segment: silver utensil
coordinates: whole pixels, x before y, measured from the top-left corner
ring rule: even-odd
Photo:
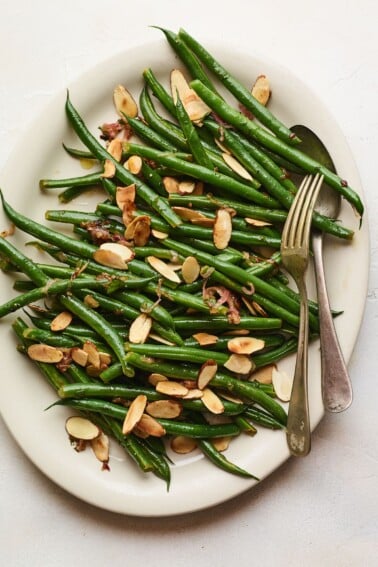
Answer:
[[[297,456],[306,456],[311,449],[311,434],[308,401],[307,380],[308,336],[308,303],[305,279],[309,258],[309,247],[311,223],[314,206],[324,178],[318,173],[315,177],[308,175],[303,180],[288,213],[282,234],[281,245],[282,264],[295,280],[300,296],[300,318],[297,355],[292,389],[288,413],[287,430],[287,441],[291,454]]]
[[[351,382],[335,330],[327,291],[323,260],[323,232],[313,229],[312,243],[319,309],[321,357],[321,372],[323,404],[326,410],[332,412],[342,412],[351,405],[353,396]],[[336,170],[331,157],[321,140],[308,128],[302,125],[297,125],[291,129],[302,139],[301,150],[314,158],[319,162],[335,172]],[[323,183],[315,208],[317,212],[332,218],[337,218],[341,204],[341,195],[337,192]]]

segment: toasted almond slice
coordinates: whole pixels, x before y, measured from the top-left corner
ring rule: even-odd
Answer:
[[[198,389],[197,386],[197,381],[192,379],[184,379],[186,380],[181,380],[180,383],[189,390]]]
[[[232,233],[232,221],[230,213],[225,209],[218,209],[216,213],[215,223],[213,229],[213,237],[214,245],[219,249],[224,249],[228,246]]]
[[[247,329],[236,329],[228,331],[227,331],[222,334],[225,336],[248,336],[250,333],[251,332]]]
[[[216,414],[222,414],[224,411],[224,406],[220,398],[209,388],[205,388],[203,391],[203,395],[201,400],[205,406],[211,413]]]
[[[243,302],[247,308],[250,313],[255,316],[257,313],[252,304],[252,302],[251,302],[243,296],[241,296]]]
[[[154,237],[157,239],[162,240],[168,237],[169,236],[168,233],[163,232],[155,229],[151,229],[151,233],[153,237]]]
[[[187,207],[176,206],[172,206],[172,210],[178,214],[182,219],[191,221],[196,220],[202,220],[207,218],[206,216],[201,213],[197,212],[197,211]]]
[[[244,219],[247,224],[257,227],[263,227],[270,226],[273,224],[271,223],[266,221],[262,221],[262,220],[250,218],[251,217],[247,217]]]
[[[213,439],[212,438],[212,443],[215,449],[216,449],[220,452],[224,452],[229,446],[232,439],[231,437],[221,437]]]
[[[115,196],[117,205],[122,212],[125,202],[130,202],[134,203],[136,194],[136,188],[135,184],[131,184],[127,186],[117,187]]]
[[[178,382],[168,380],[166,381],[160,381],[156,384],[155,388],[157,392],[170,396],[174,397],[178,397],[180,398],[188,394],[189,390]]]
[[[204,390],[205,387],[209,384],[216,374],[218,367],[217,363],[213,360],[208,360],[202,365],[199,371],[197,379],[197,385],[200,390]]]
[[[192,336],[200,345],[201,346],[216,344],[218,338],[216,335],[212,335],[207,333],[200,333],[202,332],[194,334]]]
[[[134,99],[128,90],[122,85],[117,85],[113,92],[113,98],[114,104],[118,114],[124,119],[124,115],[133,118],[138,115],[138,108],[136,103]]]
[[[252,306],[254,310],[255,310],[257,314],[263,317],[268,317],[268,313],[261,307],[261,305],[254,301],[252,301]]]
[[[109,459],[109,437],[102,432],[100,432],[100,435],[95,438],[91,440],[91,447],[96,457],[100,462],[104,463],[108,463]]]
[[[271,93],[270,86],[268,78],[264,75],[257,76],[257,78],[252,88],[251,93],[254,98],[256,98],[264,107],[268,103]]]
[[[92,295],[88,294],[84,296],[84,303],[88,308],[95,309],[99,307],[99,303]]]
[[[200,266],[196,258],[192,256],[187,256],[182,265],[182,275],[183,279],[187,284],[192,283],[198,279],[200,272]]]
[[[178,454],[187,454],[193,451],[197,448],[197,441],[192,438],[181,435],[171,438],[170,446],[173,451]]]
[[[230,155],[231,155],[231,153],[227,147],[222,144],[222,143],[219,139],[215,137],[214,140],[215,144],[221,149],[222,153],[226,153]]]
[[[248,356],[240,354],[232,354],[223,366],[232,372],[239,374],[246,375],[253,371],[253,366],[252,362]]]
[[[166,339],[155,333],[151,333],[150,331],[149,336],[149,338],[156,341],[156,342],[169,346],[175,346],[175,343]]]
[[[176,418],[181,415],[182,410],[182,406],[178,401],[174,400],[158,400],[149,403],[146,408],[146,412],[151,416],[155,418],[172,419]]]
[[[134,202],[130,201],[125,201],[123,205],[122,212],[122,220],[125,226],[127,227],[134,219],[134,215],[136,210],[136,206]]]
[[[143,162],[141,157],[139,156],[133,155],[128,158],[124,164],[124,167],[129,170],[131,174],[137,175],[139,174],[142,168]]]
[[[112,360],[112,358],[110,354],[105,352],[99,352],[101,366],[106,365],[104,366],[108,366],[111,364]]]
[[[164,262],[160,259],[156,257],[152,256],[148,256],[146,259],[150,266],[167,279],[175,283],[180,283],[181,281],[179,277],[172,268],[171,268]]]
[[[164,381],[168,381],[168,378],[165,376],[161,374],[157,373],[151,373],[148,377],[148,381],[152,386],[156,386],[158,383],[159,382]]]
[[[236,354],[251,354],[259,350],[263,349],[265,345],[265,341],[251,337],[235,337],[237,338],[230,339],[227,344],[228,350]]]
[[[132,260],[134,256],[134,252],[128,247],[118,243],[110,242],[103,244],[97,249],[93,255],[94,260],[98,263],[105,266],[110,267],[117,269],[127,269],[127,263]]]
[[[89,420],[85,418],[78,416],[72,416],[66,419],[65,428],[69,436],[75,439],[84,440],[89,441],[94,439],[99,436],[101,432],[99,428],[93,423]]]
[[[146,245],[149,240],[151,232],[151,220],[149,216],[143,215],[139,217],[139,222],[136,224],[133,237],[135,246],[142,247]]]
[[[166,176],[164,177],[163,178],[163,184],[166,191],[170,194],[175,194],[179,193],[179,183],[178,179],[175,178],[170,176]]]
[[[253,179],[252,175],[248,172],[236,158],[228,153],[224,152],[226,153],[222,153],[222,157],[226,164],[236,173],[242,178],[249,181]]]
[[[276,395],[281,401],[286,402],[290,401],[294,375],[290,375],[286,372],[277,370],[277,368],[273,368],[272,375],[272,381],[273,385]]]
[[[144,413],[141,418],[137,426],[138,433],[142,432],[142,433],[156,437],[163,437],[166,433],[164,427],[150,415]]]
[[[84,367],[87,365],[88,361],[88,353],[84,350],[78,347],[74,347],[71,351],[71,356],[73,361],[80,366]]]
[[[112,140],[111,141],[107,148],[108,153],[117,161],[119,162],[122,156],[122,152],[123,148],[121,140],[120,140],[116,138]]]
[[[129,329],[129,341],[134,344],[143,344],[147,340],[152,324],[152,318],[145,313],[141,313],[132,323]]]
[[[82,348],[88,355],[88,363],[96,368],[100,368],[101,362],[100,358],[100,354],[95,344],[90,341],[86,341],[83,345]]]
[[[195,188],[193,192],[192,191],[192,195],[196,195],[199,196],[203,195],[204,191],[204,183],[201,181],[197,181],[195,184]]]
[[[67,328],[70,324],[72,322],[73,316],[70,312],[66,311],[62,311],[64,312],[59,313],[52,321],[50,325],[50,329],[55,332],[57,331],[61,331]]]
[[[242,404],[244,403],[243,400],[237,397],[232,395],[227,392],[222,391],[219,394],[221,398],[235,403]]]
[[[180,195],[185,195],[192,194],[196,188],[196,182],[192,181],[179,181],[178,191]]]
[[[100,364],[100,366],[95,366],[92,364],[87,364],[86,369],[85,369],[88,376],[97,378],[98,377],[99,377],[101,373],[105,368],[102,368]]]
[[[125,417],[122,428],[122,433],[125,435],[131,432],[135,426],[140,420],[144,412],[147,402],[147,397],[141,394],[136,397],[132,402]]]
[[[63,358],[63,352],[57,348],[43,343],[36,343],[29,346],[27,350],[29,357],[34,361],[54,364],[60,362]]]
[[[215,218],[212,218],[203,216],[202,218],[193,218],[190,222],[195,225],[201,226],[207,228],[213,228],[215,222]]]
[[[272,384],[273,370],[277,367],[273,364],[272,364],[265,366],[254,371],[249,378],[249,380],[253,381],[255,380],[263,384]]]
[[[188,114],[190,119],[195,122],[201,122],[205,116],[209,114],[211,110],[202,100],[189,85],[181,70],[175,69],[171,73],[171,79],[170,77],[172,97],[176,105],[178,95],[179,96],[185,109]]]
[[[109,179],[113,178],[115,174],[116,170],[115,165],[112,160],[108,159],[106,159],[104,163],[104,169],[102,174],[101,177]]]
[[[186,400],[197,399],[199,399],[203,397],[203,391],[198,388],[191,388],[193,389],[188,389],[188,393],[180,399]]]
[[[134,238],[134,234],[137,224],[139,221],[141,217],[139,216],[137,217],[133,217],[129,222],[124,233],[124,236],[126,240],[131,240]]]

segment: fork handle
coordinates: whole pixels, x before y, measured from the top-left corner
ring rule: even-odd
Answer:
[[[300,318],[298,344],[297,355],[292,389],[288,413],[287,430],[287,444],[292,455],[297,456],[305,456],[310,452],[311,446],[311,434],[309,414],[307,377],[308,369],[308,308],[306,284],[303,278],[298,278],[296,281],[301,298],[300,307]]]
[[[312,241],[314,260],[319,310],[320,333],[322,396],[325,409],[332,412],[340,412],[345,410],[351,405],[353,396],[351,382],[335,330],[326,287],[324,272],[322,242],[323,244],[323,237],[322,233],[315,232]]]

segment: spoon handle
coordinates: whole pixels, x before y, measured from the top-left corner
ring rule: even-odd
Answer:
[[[321,361],[322,391],[323,401],[325,409],[332,412],[341,412],[348,408],[352,402],[352,388],[346,365],[340,347],[334,326],[326,286],[323,259],[323,234],[315,231],[312,241],[319,309],[320,331]]]

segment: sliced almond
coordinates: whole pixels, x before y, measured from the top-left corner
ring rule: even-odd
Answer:
[[[65,428],[69,436],[75,439],[84,440],[90,441],[94,439],[99,436],[101,432],[99,428],[93,423],[89,420],[85,418],[78,416],[72,416],[66,419]]]
[[[88,294],[84,297],[83,301],[86,306],[91,309],[95,309],[99,307],[100,304],[99,303],[92,295]]]
[[[122,212],[122,220],[125,226],[127,227],[134,219],[135,212],[136,210],[136,206],[134,202],[126,200],[123,205]]]
[[[110,354],[105,352],[99,352],[101,366],[108,366],[111,364],[112,360],[112,358]]]
[[[224,406],[220,398],[209,388],[205,388],[203,391],[203,395],[201,400],[205,406],[211,413],[216,414],[222,414],[224,411]]]
[[[164,381],[168,381],[168,378],[165,376],[161,374],[157,373],[151,373],[148,377],[148,381],[152,386],[156,386],[158,383],[159,382]]]
[[[166,339],[155,333],[149,333],[149,338],[156,341],[156,342],[169,346],[175,346],[175,343]]]
[[[61,331],[67,328],[70,324],[72,322],[73,316],[70,312],[66,311],[62,311],[64,312],[59,313],[52,321],[50,325],[50,329],[55,332],[57,331]]]
[[[263,384],[272,384],[273,370],[277,367],[273,364],[271,364],[263,367],[254,371],[251,375],[249,379],[252,381],[256,380],[257,381]]]
[[[122,433],[125,435],[131,432],[135,426],[140,420],[144,412],[147,402],[147,397],[144,395],[138,395],[132,402],[125,417],[122,428]]]
[[[179,417],[182,411],[182,406],[178,401],[172,400],[158,400],[149,403],[146,408],[146,412],[150,415],[155,418],[172,419]]]
[[[215,222],[215,218],[213,218],[207,217],[203,215],[200,217],[191,219],[191,223],[195,225],[200,226],[207,228],[213,228]]]
[[[156,437],[163,437],[166,433],[166,432],[163,426],[151,416],[145,413],[144,413],[141,418],[136,428],[139,434],[141,431],[143,434],[150,435]]]
[[[114,177],[116,170],[116,169],[115,165],[113,161],[109,159],[106,159],[104,163],[104,168],[103,172],[101,176],[104,178],[110,179]]]
[[[134,344],[143,344],[147,339],[149,335],[151,329],[152,323],[152,318],[145,313],[142,313],[133,321],[129,329],[129,341]]]
[[[252,88],[251,93],[254,98],[256,98],[264,107],[268,103],[271,93],[270,86],[268,78],[264,75],[257,76],[257,78]]]
[[[172,210],[178,214],[182,219],[191,221],[195,220],[199,220],[208,219],[203,214],[196,211],[191,208],[178,206],[174,206],[173,205]]]
[[[80,348],[76,347],[74,347],[71,351],[71,356],[73,361],[80,366],[84,367],[87,365],[88,361],[88,353],[84,350]]]
[[[244,219],[247,224],[257,227],[263,227],[270,226],[273,224],[271,223],[266,221],[262,221],[262,220],[250,218],[251,217],[247,217]]]
[[[128,225],[124,233],[126,240],[134,240],[135,246],[145,246],[149,239],[151,231],[150,227],[151,223],[151,218],[147,215],[141,215],[134,218]]]
[[[121,160],[123,148],[121,140],[120,140],[116,138],[112,140],[111,141],[107,148],[108,153],[118,162]]]
[[[215,221],[213,229],[213,238],[214,244],[217,249],[224,249],[228,246],[232,233],[232,219],[230,213],[225,209],[218,209],[216,214]]]
[[[124,119],[124,115],[133,118],[138,115],[138,108],[136,103],[134,99],[128,90],[122,85],[117,85],[113,92],[113,98],[114,104],[118,114]]]
[[[196,182],[192,181],[180,181],[179,184],[178,189],[178,193],[182,195],[194,194],[193,193],[196,188]]]
[[[215,137],[214,140],[215,144],[221,149],[222,153],[224,153],[231,154],[231,153],[228,149],[219,139]]]
[[[162,394],[169,396],[182,398],[184,396],[188,394],[189,390],[184,386],[178,382],[167,380],[169,381],[159,381],[155,387],[156,391]]]
[[[136,194],[136,188],[135,184],[131,184],[127,186],[117,187],[115,196],[117,205],[122,212],[125,202],[130,202],[134,203]]]
[[[257,314],[262,317],[268,317],[268,313],[265,311],[261,305],[254,301],[252,301],[251,305]]]
[[[241,296],[243,302],[247,308],[251,315],[256,316],[257,314],[257,313],[252,304],[252,302],[247,299],[243,296]]]
[[[219,395],[223,399],[230,401],[234,403],[242,404],[244,403],[243,400],[235,396],[230,394],[227,392],[222,391]]]
[[[193,192],[192,191],[192,195],[200,196],[203,195],[204,191],[204,183],[201,181],[197,181],[195,184],[195,188]]]
[[[224,152],[223,154],[222,152],[222,157],[226,164],[236,173],[243,179],[251,181],[253,178],[252,176],[242,165],[235,157],[226,152]]]
[[[180,399],[186,400],[197,399],[201,399],[203,396],[203,391],[198,388],[190,388],[192,389],[188,389],[188,393]]]
[[[179,193],[179,180],[173,177],[169,176],[165,176],[162,181],[165,189],[169,194],[175,194]]]
[[[146,259],[150,266],[163,276],[165,278],[175,283],[180,283],[181,281],[179,277],[172,268],[171,268],[164,262],[160,259],[156,257],[152,256],[148,256]]]
[[[199,371],[197,379],[197,384],[199,389],[202,390],[209,384],[216,374],[218,367],[217,363],[213,360],[208,360],[202,365]]]
[[[194,122],[201,122],[205,116],[209,114],[211,110],[202,100],[189,85],[185,77],[181,71],[175,68],[171,73],[170,79],[172,96],[176,105],[177,102],[177,97],[179,96],[182,103],[191,120]]]
[[[94,253],[93,257],[96,262],[100,264],[105,266],[110,267],[117,269],[127,269],[127,263],[133,259],[134,255],[133,251],[128,247],[118,243],[110,242],[102,244]]]
[[[232,354],[223,366],[232,372],[238,374],[247,375],[253,370],[253,366],[252,362],[248,356],[240,354]]]
[[[100,354],[95,344],[90,341],[86,341],[83,345],[82,348],[88,355],[88,363],[98,369],[99,369],[101,365]]]
[[[197,441],[192,438],[180,435],[172,438],[170,444],[171,450],[178,454],[187,454],[193,451],[197,448]]]
[[[139,156],[133,155],[128,158],[124,164],[124,167],[131,173],[135,175],[138,175],[141,171],[143,163],[142,158]]]
[[[209,345],[216,344],[218,338],[216,335],[212,335],[207,333],[197,333],[192,335],[195,340],[201,345],[199,346],[205,346]]]
[[[250,333],[251,332],[247,329],[236,329],[228,331],[227,331],[222,334],[225,336],[248,336]]]
[[[291,375],[284,371],[280,371],[276,368],[274,368],[272,374],[272,382],[276,395],[281,401],[286,402],[290,400],[293,382],[293,374]]]
[[[57,348],[43,343],[37,343],[29,346],[27,350],[29,357],[34,361],[54,364],[60,362],[63,358],[63,352]]]
[[[162,240],[168,237],[169,236],[168,233],[163,232],[155,229],[151,229],[151,232],[152,236],[159,240]]]
[[[251,354],[259,350],[263,349],[265,345],[265,341],[251,337],[235,337],[237,338],[230,339],[227,344],[228,350],[233,353],[238,354]]]
[[[200,272],[200,266],[196,258],[192,256],[187,256],[184,261],[181,268],[183,280],[188,284],[192,283],[198,279]]]
[[[109,440],[108,436],[101,432],[99,436],[91,440],[91,447],[96,457],[100,462],[104,463],[108,463],[109,459]]]
[[[231,437],[220,437],[218,438],[212,439],[212,443],[215,449],[216,449],[220,452],[222,452],[226,451],[229,446],[232,439]]]

